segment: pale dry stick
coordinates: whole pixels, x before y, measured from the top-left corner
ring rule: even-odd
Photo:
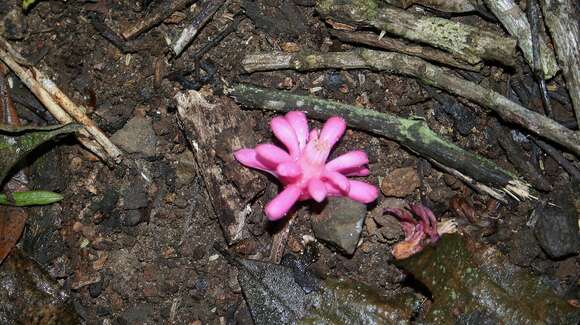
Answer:
[[[519,125],[542,137],[549,139],[567,148],[576,155],[580,157],[580,133],[571,130],[545,116],[532,111],[510,100],[504,96],[490,89],[485,88],[480,85],[458,77],[439,67],[418,58],[403,54],[369,50],[364,49],[359,51],[323,53],[300,53],[296,54],[276,53],[269,53],[250,55],[246,56],[242,63],[243,68],[248,72],[281,69],[295,69],[299,71],[308,71],[326,69],[368,69],[413,77],[425,84],[430,85],[470,100],[497,113],[502,119]]]
[[[508,31],[510,35],[518,39],[518,45],[522,51],[525,58],[529,65],[534,69],[534,57],[533,53],[531,29],[525,14],[513,0],[485,0],[484,2],[493,14],[499,19],[502,24]],[[541,69],[543,73],[543,79],[551,79],[559,70],[554,52],[547,44],[546,38],[540,35],[539,43],[541,60],[542,64]]]
[[[57,87],[55,83],[34,67],[32,67],[31,70],[43,87],[53,98],[72,118],[85,127],[85,128],[102,147],[113,160],[118,163],[120,160],[123,153],[110,140],[86,114],[65,94]]]
[[[556,50],[557,57],[564,76],[573,105],[578,125],[580,125],[580,28],[579,23],[574,14],[575,11],[573,2],[569,0],[540,0],[546,24],[554,42]]]
[[[199,14],[195,17],[193,21],[189,26],[185,28],[177,39],[172,46],[172,50],[176,56],[179,56],[195,37],[199,31],[209,20],[215,13],[223,4],[225,0],[208,0],[204,5],[201,10]]]
[[[23,67],[15,61],[9,53],[0,48],[0,58],[21,80],[31,91],[55,118],[62,124],[66,124],[74,122],[73,118],[62,108],[52,96],[36,79],[31,70]],[[80,134],[88,138],[78,137],[79,141],[88,149],[106,162],[110,156],[115,161],[119,158],[121,153],[118,148],[111,143],[112,147],[108,148],[104,146],[100,146],[96,143],[92,142],[88,139],[91,134],[87,128],[80,131]],[[114,153],[118,151],[118,155]]]
[[[127,40],[133,39],[141,34],[157,25],[176,11],[184,9],[187,6],[197,0],[176,0],[171,3],[166,9],[159,12],[138,22],[138,23],[130,27],[122,32],[122,36]]]

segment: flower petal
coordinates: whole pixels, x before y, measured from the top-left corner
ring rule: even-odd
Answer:
[[[327,170],[332,171],[342,172],[350,169],[358,168],[368,163],[368,157],[365,152],[360,150],[351,151],[341,155],[326,164]]]
[[[328,144],[331,149],[337,141],[341,138],[344,133],[346,129],[346,122],[340,117],[335,116],[330,118],[326,121],[320,134],[320,140],[324,141]]]
[[[295,157],[300,154],[300,150],[297,136],[296,131],[292,127],[288,121],[283,117],[278,116],[272,119],[271,123],[271,127],[273,132],[278,139],[285,145],[289,152],[291,156]]]
[[[279,164],[290,160],[290,156],[287,152],[276,146],[272,144],[261,144],[255,147],[256,154],[256,158],[267,166],[274,168],[279,165]]]
[[[308,128],[308,124],[306,116],[303,111],[291,111],[286,114],[285,117],[295,131],[298,140],[299,146],[301,150],[305,147],[308,140],[309,132]]]
[[[234,157],[242,164],[248,167],[262,170],[272,172],[272,170],[270,169],[257,159],[256,150],[247,148],[242,149],[238,150],[234,153]]]
[[[346,176],[368,176],[370,173],[369,169],[364,167],[359,167],[357,168],[347,169],[340,172],[342,173]]]
[[[295,204],[298,199],[300,195],[301,191],[297,186],[289,186],[281,192],[272,200],[266,205],[265,209],[265,213],[269,220],[274,221],[278,220],[287,214],[291,207]]]
[[[363,203],[368,203],[372,202],[377,199],[379,194],[378,189],[374,186],[365,182],[358,181],[354,180],[350,180],[350,190],[348,194],[348,197],[356,201]]]
[[[432,242],[436,242],[439,238],[439,235],[437,229],[437,222],[436,218],[431,210],[421,204],[414,204],[409,206],[412,212],[421,218],[421,223],[423,226],[424,232],[428,234]]]
[[[308,183],[308,191],[309,193],[315,201],[320,202],[321,202],[326,198],[327,194],[327,190],[324,183],[318,178],[312,178]]]
[[[323,176],[339,188],[342,192],[347,193],[348,193],[350,189],[350,185],[349,181],[346,176],[338,172],[326,171]]]
[[[301,176],[302,172],[301,166],[296,163],[291,161],[280,163],[276,169],[277,174],[283,177],[291,177],[289,178],[297,177]]]

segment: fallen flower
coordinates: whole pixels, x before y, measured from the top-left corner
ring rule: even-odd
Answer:
[[[252,149],[247,148],[239,150],[234,153],[235,158],[245,166],[265,171],[277,177],[284,186],[284,190],[265,206],[265,213],[269,220],[277,220],[283,217],[296,202],[311,199],[321,202],[328,196],[346,196],[356,201],[367,203],[374,201],[378,195],[378,188],[365,182],[347,179],[347,176],[367,176],[370,172],[365,166],[368,162],[368,158],[365,152],[359,150],[346,153],[327,163],[328,157],[332,148],[345,132],[347,123],[340,117],[332,117],[326,121],[321,131],[317,129],[309,131],[306,117],[304,113],[299,111],[292,111],[283,116],[274,117],[271,122],[271,127],[275,136],[287,148],[288,152],[273,144],[261,144]]]
[[[405,236],[405,240],[394,245],[392,252],[393,256],[398,260],[407,258],[423,250],[428,245],[436,244],[442,234],[447,233],[455,232],[456,226],[453,220],[442,222],[438,231],[438,226],[437,221],[432,211],[426,207],[420,204],[411,204],[409,208],[411,212],[407,210],[398,208],[393,209],[389,208],[383,212],[393,214],[399,220]],[[420,220],[416,220],[413,215],[419,216]]]

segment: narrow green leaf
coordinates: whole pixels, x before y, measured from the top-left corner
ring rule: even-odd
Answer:
[[[24,206],[41,205],[45,205],[54,203],[59,201],[63,199],[63,196],[57,193],[52,192],[48,191],[28,191],[24,192],[17,192],[11,193],[11,199],[9,200],[6,194],[0,194],[0,205]]]
[[[36,0],[22,0],[22,8],[25,10],[27,10],[30,6],[36,2]]]

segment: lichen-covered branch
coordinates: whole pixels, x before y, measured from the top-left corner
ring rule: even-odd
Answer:
[[[573,2],[569,0],[541,0],[542,9],[546,24],[554,41],[557,57],[564,75],[573,105],[578,123],[580,126],[580,29],[578,21],[576,16]]]
[[[437,62],[445,65],[471,71],[479,71],[481,68],[481,64],[475,65],[471,65],[455,58],[451,54],[431,47],[414,44],[408,44],[398,39],[387,37],[378,38],[378,35],[372,32],[352,32],[336,30],[330,30],[331,35],[344,42],[367,45],[372,47],[401,53],[419,57],[432,62]]]
[[[391,5],[399,7],[406,9],[413,5],[419,5],[427,7],[438,10],[443,12],[458,13],[463,13],[475,11],[476,7],[468,0],[382,0]]]
[[[531,67],[534,68],[533,57],[532,41],[530,25],[525,14],[513,0],[484,0],[486,5],[499,20],[512,36],[518,39],[518,45],[522,51],[526,60]],[[540,36],[539,48],[541,57],[543,76],[546,80],[552,78],[559,70],[553,50],[547,46],[546,39],[542,36]]]
[[[362,28],[373,27],[404,38],[433,46],[447,51],[457,58],[472,64],[476,64],[483,60],[497,61],[510,66],[514,65],[516,40],[510,37],[504,37],[496,33],[442,18],[416,15],[388,5],[381,7],[373,0],[318,0],[316,9],[325,18]]]
[[[465,150],[442,138],[430,129],[424,121],[402,118],[391,114],[378,112],[353,106],[309,96],[303,96],[275,90],[270,90],[244,84],[236,84],[228,91],[242,106],[282,112],[286,112],[297,109],[304,111],[311,117],[324,120],[332,116],[338,115],[344,118],[349,126],[376,134],[396,141],[402,145],[423,156],[432,159],[441,164],[454,169],[480,182],[505,191],[514,184],[522,185],[525,190],[518,194],[523,198],[527,196],[527,186],[522,184],[513,174],[502,169],[489,160]]]
[[[443,69],[418,58],[402,54],[369,50],[364,50],[352,52],[315,53],[283,54],[277,53],[250,55],[244,60],[243,67],[248,71],[259,71],[272,70],[274,65],[277,69],[295,69],[301,71],[307,71],[331,68],[336,69],[368,69],[415,77],[425,84],[439,88],[448,92],[468,99],[497,113],[502,119],[519,125],[539,135],[565,147],[580,157],[580,134],[568,129],[547,117],[527,109],[496,92],[469,81],[456,76]]]

